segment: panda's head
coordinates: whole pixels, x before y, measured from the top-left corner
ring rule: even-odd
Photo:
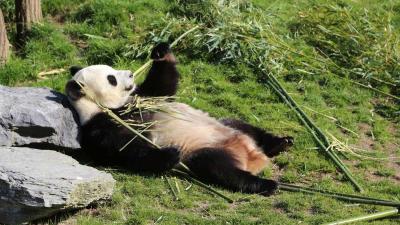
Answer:
[[[98,104],[111,109],[115,109],[121,107],[126,104],[135,88],[133,81],[133,75],[131,71],[125,70],[116,70],[109,66],[105,65],[93,65],[84,68],[78,67],[71,67],[70,71],[73,77],[66,85],[65,90],[69,100],[79,114],[81,123],[83,125],[95,115],[102,111],[98,105]]]

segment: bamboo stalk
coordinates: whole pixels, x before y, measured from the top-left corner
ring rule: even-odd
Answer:
[[[325,145],[329,147],[330,143],[326,136],[323,133],[309,118],[299,106],[287,92],[275,77],[271,74],[267,74],[268,77],[271,78],[273,83],[275,83],[278,88],[278,90],[280,89],[284,96],[288,98],[289,102],[293,105],[297,112],[301,113],[300,114],[310,126],[311,127],[313,128],[322,139]]]
[[[172,169],[172,171],[177,173],[180,175],[181,175],[192,182],[199,186],[204,188],[210,192],[211,192],[224,199],[230,203],[232,203],[235,201],[230,198],[226,196],[212,188],[200,181],[194,178],[187,173],[179,170],[177,169]]]
[[[172,42],[170,45],[171,48],[175,46],[178,42],[190,33],[199,28],[200,26],[198,25],[194,27],[184,33]]]
[[[326,191],[323,190],[304,187],[289,184],[281,183],[279,185],[279,189],[282,190],[286,191],[299,192],[310,194],[320,194],[325,196],[334,198],[355,203],[367,204],[374,205],[387,206],[396,207],[400,207],[400,202],[396,202],[367,197],[347,194],[338,193]]]
[[[400,100],[400,97],[393,95],[389,93],[384,92],[378,89],[364,84],[351,80],[350,81],[350,82],[358,85],[367,89],[369,89],[379,93],[388,97],[395,98],[393,99]]]
[[[332,151],[328,149],[329,142],[325,136],[316,126],[306,115],[299,107],[295,101],[288,95],[286,91],[272,75],[267,75],[267,78],[271,78],[271,77],[275,79],[268,79],[267,84],[273,88],[273,89],[289,107],[296,112],[296,114],[300,120],[306,127],[312,135],[321,149],[325,150],[326,154],[330,157],[338,168],[342,170],[345,175],[355,187],[358,191],[363,192],[362,188],[353,177],[351,173],[337,155],[337,154]],[[319,130],[319,134],[325,137],[325,141],[328,145],[324,144],[318,136],[317,137],[316,131],[313,127]],[[275,80],[275,82],[271,81]]]
[[[133,73],[133,77],[134,79],[140,76],[140,74],[148,68],[152,64],[153,60],[148,60],[148,61]]]
[[[170,182],[169,178],[168,176],[164,177],[166,178],[166,181],[171,191],[174,196],[175,201],[176,200],[179,200],[178,194],[176,193],[171,183]]]
[[[392,209],[376,213],[355,217],[345,219],[333,222],[327,223],[324,225],[335,225],[352,223],[356,222],[367,221],[371,220],[380,219],[392,216],[399,215],[399,209],[395,208],[393,209]]]
[[[280,84],[278,80],[272,75],[271,74],[267,74],[271,79],[272,77],[272,82],[276,87],[276,91],[281,92],[283,96],[287,99],[289,103],[288,103],[291,107],[297,114],[300,117],[302,117],[302,121],[304,125],[308,126],[310,131],[313,135],[313,136],[324,150],[328,152],[328,150],[333,157],[337,159],[333,161],[339,161],[340,164],[342,164],[344,170],[346,170],[350,175],[350,172],[335,152],[328,149],[330,145],[330,143],[326,136],[309,118],[299,106],[287,92]],[[362,192],[362,188],[357,184],[357,189]],[[318,135],[314,134],[315,131]],[[320,139],[322,136],[322,140]]]

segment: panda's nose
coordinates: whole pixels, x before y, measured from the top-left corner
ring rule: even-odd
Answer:
[[[133,89],[133,85],[130,85],[124,89],[127,91],[129,91]]]

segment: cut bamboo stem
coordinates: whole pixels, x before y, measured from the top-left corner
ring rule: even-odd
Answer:
[[[279,189],[284,191],[299,192],[310,194],[320,194],[329,197],[335,198],[341,200],[348,201],[354,203],[367,204],[374,205],[387,206],[396,207],[400,207],[400,202],[397,202],[367,197],[347,194],[338,193],[326,191],[323,190],[304,187],[289,184],[281,183],[279,185]]]
[[[198,25],[194,27],[184,33],[172,42],[170,45],[171,48],[175,46],[178,42],[190,33],[199,28],[200,26]]]
[[[334,225],[347,224],[356,222],[367,221],[371,220],[380,219],[392,216],[399,215],[399,209],[395,208],[393,209],[392,209],[376,213],[350,218],[345,219],[329,223],[325,224],[326,225]]]
[[[363,192],[362,188],[353,177],[351,173],[337,155],[337,154],[329,149],[328,150],[329,142],[326,137],[322,132],[308,117],[300,108],[296,102],[289,96],[284,88],[280,84],[275,77],[269,74],[266,74],[268,79],[267,83],[289,107],[296,112],[296,114],[300,120],[306,127],[312,135],[321,149],[329,156],[335,164],[345,175],[355,187],[358,191]],[[263,71],[264,75],[266,73]],[[320,139],[323,137],[323,140]]]
[[[230,203],[232,203],[235,201],[230,198],[217,191],[200,181],[194,178],[187,173],[179,170],[177,169],[172,169],[172,171],[177,173],[178,174],[182,176],[199,186],[204,188],[210,192],[213,193],[218,196],[224,199]]]
[[[166,181],[174,197],[174,201],[175,199],[176,201],[180,199],[179,198],[178,195],[170,182],[170,180],[168,176],[164,177],[166,178]]]
[[[360,86],[367,89],[372,90],[376,92],[386,96],[389,97],[393,98],[397,100],[400,100],[400,97],[393,95],[389,93],[384,92],[378,89],[361,83],[351,80],[350,81],[350,82]]]

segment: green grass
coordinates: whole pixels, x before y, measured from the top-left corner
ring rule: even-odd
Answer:
[[[295,144],[291,151],[280,155],[273,160],[273,165],[260,175],[267,177],[274,177],[281,181],[346,193],[354,193],[354,189],[326,156],[315,149],[316,143],[295,115],[266,84],[262,76],[234,53],[240,52],[253,60],[260,55],[249,53],[249,49],[258,50],[250,45],[239,46],[229,45],[242,40],[229,35],[242,33],[256,37],[256,45],[270,50],[265,56],[265,66],[276,75],[284,87],[323,132],[328,132],[344,142],[368,150],[368,154],[377,157],[400,157],[400,104],[392,99],[384,97],[370,90],[354,85],[349,79],[370,84],[386,92],[399,95],[399,86],[394,87],[375,81],[371,77],[396,84],[400,82],[399,54],[400,6],[399,1],[355,1],[297,0],[275,1],[253,0],[255,12],[245,8],[239,13],[231,9],[223,11],[221,15],[207,7],[190,6],[191,14],[178,2],[158,0],[145,1],[103,0],[70,1],[62,0],[42,0],[45,22],[35,26],[24,48],[13,54],[7,65],[0,69],[0,84],[14,86],[46,86],[62,92],[69,77],[68,72],[49,76],[44,80],[38,79],[38,72],[68,67],[75,64],[85,65],[105,63],[117,68],[134,70],[144,63],[147,54],[153,44],[161,40],[173,40],[195,23],[203,22],[211,26],[220,26],[220,31],[201,30],[217,36],[221,30],[226,32],[222,39],[215,39],[208,43],[204,37],[186,37],[175,49],[182,77],[178,95],[181,101],[208,112],[217,118],[228,117],[239,118],[277,134],[295,136]],[[249,197],[248,201],[229,203],[194,185],[188,190],[183,190],[191,184],[184,180],[178,180],[180,200],[176,201],[164,178],[134,174],[116,170],[110,170],[117,181],[117,188],[111,202],[71,214],[65,214],[44,223],[54,223],[61,221],[70,224],[206,224],[318,224],[381,210],[385,207],[354,205],[320,196],[313,196],[296,193],[281,192],[269,198],[233,193],[217,188],[222,192],[234,199]],[[365,190],[365,195],[400,201],[399,175],[400,167],[399,162],[373,161],[343,153],[341,157]],[[264,43],[251,25],[244,28],[230,24],[239,20],[247,22],[255,18],[270,26],[263,34],[276,35],[288,48],[278,48],[270,35]],[[0,3],[8,23],[11,19],[12,5],[9,0]],[[398,217],[371,222],[371,224],[398,224]],[[15,36],[15,27],[9,26],[7,30],[12,44]],[[171,21],[170,27],[162,34],[161,30]],[[183,14],[190,18],[182,22]],[[358,135],[353,134],[341,127],[349,129]],[[217,43],[215,50],[210,43]],[[360,76],[355,71],[367,76]]]

